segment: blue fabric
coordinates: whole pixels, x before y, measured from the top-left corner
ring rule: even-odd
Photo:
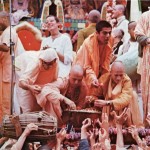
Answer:
[[[81,139],[79,145],[79,150],[90,150],[90,148],[89,143],[87,139]]]

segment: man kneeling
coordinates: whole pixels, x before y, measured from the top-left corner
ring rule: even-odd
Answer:
[[[61,120],[62,112],[60,104],[62,102],[66,104],[67,104],[70,109],[78,109],[82,108],[83,104],[84,104],[84,100],[87,94],[87,88],[84,82],[82,81],[84,73],[83,68],[79,65],[74,65],[71,69],[69,76],[64,78],[58,78],[55,82],[47,84],[42,90],[41,93],[41,98],[39,95],[39,99],[40,105],[45,111],[58,118],[58,120]]]
[[[100,77],[99,81],[100,85],[98,88],[94,88],[92,92],[92,96],[89,96],[87,99],[88,102],[94,101],[94,107],[100,107],[104,108],[102,110],[103,112],[108,114],[110,122],[111,124],[111,117],[110,113],[114,110],[119,114],[122,112],[125,107],[130,107],[131,112],[130,116],[131,115],[129,122],[128,120],[128,125],[130,124],[134,124],[138,127],[143,125],[139,108],[137,101],[137,94],[134,92],[133,92],[131,80],[130,79],[125,72],[124,66],[122,62],[120,61],[116,61],[112,64],[110,73],[107,73]]]

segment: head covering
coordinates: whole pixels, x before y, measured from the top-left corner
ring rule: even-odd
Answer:
[[[54,60],[54,59],[58,59],[58,56],[56,52],[53,48],[48,48],[48,49],[40,51],[39,58],[40,59],[44,61],[45,62],[50,62]]]

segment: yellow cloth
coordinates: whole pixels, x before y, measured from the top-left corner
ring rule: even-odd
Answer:
[[[83,43],[86,38],[90,35],[96,31],[96,24],[94,23],[92,23],[87,27],[78,31],[77,45],[77,51],[78,51],[80,47]]]
[[[104,106],[103,108],[103,112],[107,113],[109,115],[111,111],[115,110],[119,115],[125,107],[129,107],[131,111],[131,119],[130,117],[132,123],[138,126],[138,127],[143,125],[141,116],[137,101],[137,95],[134,93],[133,92],[131,79],[125,74],[123,77],[122,81],[120,81],[113,89],[110,73],[107,73],[103,75],[99,80],[100,83],[103,83],[103,86],[97,89],[94,89],[93,92],[94,99],[98,98],[100,96],[104,96],[105,100],[111,100],[113,104],[113,106]]]

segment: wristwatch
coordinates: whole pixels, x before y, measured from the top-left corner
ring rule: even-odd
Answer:
[[[107,101],[106,106],[110,106],[112,103],[113,102]]]

